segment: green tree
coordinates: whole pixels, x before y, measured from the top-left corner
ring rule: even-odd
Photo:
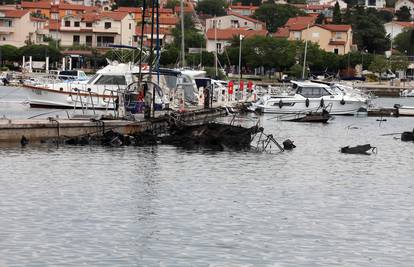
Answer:
[[[18,49],[18,53],[19,57],[24,56],[32,56],[33,60],[37,60],[39,61],[44,60],[47,55],[50,59],[50,63],[56,62],[60,60],[61,56],[61,54],[59,50],[53,47],[52,47],[45,45],[28,45],[22,47]]]
[[[336,3],[333,10],[333,24],[341,24],[342,22],[342,17],[339,4],[337,1]]]
[[[116,0],[115,2],[117,7],[138,7],[142,6],[142,0]]]
[[[290,76],[291,76],[297,79],[301,79],[302,78],[303,66],[298,64],[296,64],[292,66],[289,71]],[[309,70],[305,69],[305,77],[308,77],[308,71]]]
[[[169,8],[174,10],[175,7],[180,5],[180,1],[178,0],[168,0],[165,6],[165,8]]]
[[[394,40],[394,44],[395,48],[402,53],[409,55],[414,55],[414,30],[412,29],[410,30],[404,31],[396,36]]]
[[[402,54],[394,54],[390,59],[390,65],[391,69],[393,72],[398,71],[406,71],[410,63],[406,55]]]
[[[381,74],[385,72],[388,68],[388,63],[385,57],[383,56],[378,55],[376,56],[375,56],[368,69],[373,72],[378,74],[379,75],[380,83],[381,81]]]
[[[370,52],[381,53],[389,49],[390,45],[390,40],[387,38],[385,29],[383,25],[384,21],[379,18],[377,12],[373,13],[372,9],[368,9],[366,10],[362,7],[356,7],[351,16],[350,20],[353,30],[353,38],[355,43],[361,48],[366,48]]]
[[[240,3],[245,6],[253,5],[254,6],[259,6],[261,4],[261,0],[237,0],[232,2],[234,3],[232,4]]]
[[[290,4],[307,4],[306,0],[288,0],[286,1]]]
[[[162,51],[160,57],[160,65],[165,66],[171,66],[169,67],[175,66],[178,61],[180,53],[180,50],[175,46],[170,46],[172,45],[164,47],[166,49]]]
[[[315,24],[324,24],[325,18],[324,14],[322,13],[320,13],[317,18],[315,22],[317,23]]]
[[[197,13],[201,14],[205,14],[213,16],[221,16],[226,14],[225,9],[225,5],[226,5],[224,0],[201,0],[197,5],[196,9]]]
[[[260,6],[255,12],[254,17],[259,20],[265,22],[269,32],[276,32],[278,28],[282,26],[286,23],[289,18],[294,17],[301,15],[304,15],[304,12],[291,5],[283,5],[277,4],[265,3]]]
[[[3,45],[1,46],[0,47],[0,65],[2,65],[6,62],[11,62],[18,61],[19,59],[18,52],[18,48],[11,45]]]
[[[398,10],[397,10],[395,14],[399,22],[400,21],[410,21],[411,19],[411,15],[410,10],[407,6],[403,6]]]
[[[350,8],[354,7],[354,6],[358,5],[358,0],[345,0],[345,3],[347,3],[347,7]]]

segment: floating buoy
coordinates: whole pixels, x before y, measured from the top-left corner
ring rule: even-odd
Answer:
[[[279,102],[279,108],[282,108],[283,106],[283,101],[281,99]]]
[[[310,102],[308,98],[306,98],[305,102],[305,106],[308,107],[309,107]]]
[[[321,107],[323,108],[325,106],[324,103],[324,99],[322,98],[321,97],[320,106]]]
[[[344,99],[343,98],[340,102],[341,105],[345,105],[345,103],[346,103]]]

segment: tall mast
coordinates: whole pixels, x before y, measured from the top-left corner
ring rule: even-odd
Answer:
[[[305,75],[306,63],[307,51],[308,41],[306,38],[305,43],[304,59],[303,63],[302,76],[303,81],[305,79]],[[307,26],[307,30],[309,30],[309,23]]]
[[[185,63],[185,46],[184,29],[185,31],[184,22],[184,11],[183,0],[180,0],[180,4],[181,20],[181,52],[182,58],[181,63],[183,68],[184,68],[186,64]]]

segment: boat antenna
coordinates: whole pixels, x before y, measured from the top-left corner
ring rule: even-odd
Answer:
[[[156,44],[157,58],[156,62],[157,72],[157,83],[159,86],[160,78],[160,47],[159,30],[159,0],[157,0],[156,11]]]
[[[308,45],[308,41],[306,38],[305,43],[304,59],[303,63],[302,76],[303,81],[305,78],[305,73],[306,65],[307,49]],[[309,23],[307,26],[307,30],[309,30]]]
[[[158,0],[152,0],[151,11],[151,37],[150,46],[149,65],[149,69],[148,82],[151,83],[152,81],[153,64],[154,46],[154,30],[155,12],[155,8],[158,3]],[[153,84],[152,97],[152,116],[155,117],[155,87]]]
[[[182,64],[182,68],[184,68],[186,64],[185,61],[185,46],[184,29],[185,31],[184,22],[184,11],[183,0],[180,0],[180,4],[181,20],[181,46]]]
[[[144,33],[145,19],[146,5],[146,1],[143,1],[142,12],[141,29],[140,45],[139,58],[139,75],[138,80],[139,78],[139,84],[141,84],[142,78],[142,55],[143,47]]]

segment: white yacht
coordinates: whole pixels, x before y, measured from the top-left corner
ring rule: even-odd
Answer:
[[[292,89],[294,90],[292,94],[280,95],[279,96],[265,95],[258,101],[252,105],[251,109],[265,113],[288,114],[294,114],[320,111],[325,108],[331,115],[344,115],[353,114],[362,107],[367,109],[368,99],[361,94],[355,92],[349,93],[341,89],[335,84],[330,85],[305,81],[305,82],[292,82]]]
[[[117,91],[123,91],[129,86],[136,85],[138,81],[139,67],[130,63],[124,63],[110,62],[110,64],[97,72],[93,77],[86,81],[64,81],[57,79],[39,79],[25,83],[24,87],[28,89],[28,100],[31,107],[75,108],[113,109],[115,106],[115,102]],[[188,80],[192,80],[188,76],[176,71],[164,69],[160,73],[159,80],[155,73],[153,73],[152,80],[154,84],[158,84],[157,88],[162,88],[156,93],[155,101],[157,106],[163,106],[167,105],[170,98],[171,91],[175,91],[178,85],[186,89],[185,96],[189,99],[193,99],[197,89],[187,85],[182,85]],[[142,72],[144,79],[149,73],[148,67],[143,67]]]

